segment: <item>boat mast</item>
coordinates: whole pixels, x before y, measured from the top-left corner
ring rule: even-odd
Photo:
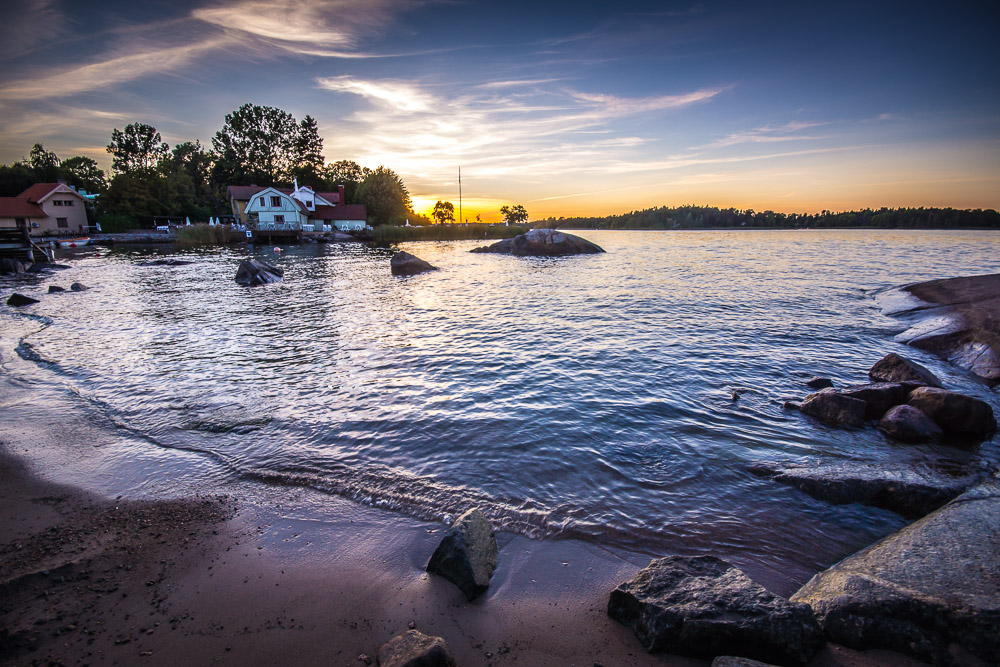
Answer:
[[[459,199],[460,201],[460,208],[459,223],[461,224],[463,223],[462,210],[462,195],[461,172],[461,168],[459,165],[458,172],[459,193],[460,195]]]

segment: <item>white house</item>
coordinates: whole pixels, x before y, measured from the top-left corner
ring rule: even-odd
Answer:
[[[335,228],[341,231],[354,231],[366,228],[367,211],[363,205],[344,205],[344,186],[339,186],[338,193],[317,193],[307,186],[298,186],[297,181],[294,189],[250,186],[229,186],[229,192],[234,213],[241,221],[248,222],[255,220],[257,228],[263,230],[330,231]]]

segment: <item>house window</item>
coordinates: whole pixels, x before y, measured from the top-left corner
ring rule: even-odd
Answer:
[[[266,205],[266,199],[263,195],[259,198],[259,202],[261,207],[265,207]]]
[[[284,223],[285,219],[283,215],[275,215],[273,220],[277,223]]]
[[[64,200],[63,204],[66,206],[72,206],[74,205],[74,201],[72,200]]]
[[[57,226],[60,228],[68,228],[68,219],[63,217],[61,217],[56,219],[57,221]]]
[[[55,206],[61,206],[63,205],[63,201],[61,200],[53,200],[54,207]]]
[[[312,209],[314,208],[314,204],[312,201],[308,201],[307,200],[306,205],[308,209]]]
[[[279,207],[282,205],[281,202],[281,197],[279,196],[271,196],[271,206],[274,207]]]

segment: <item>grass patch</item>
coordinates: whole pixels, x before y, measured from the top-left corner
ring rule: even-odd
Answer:
[[[196,224],[177,228],[176,233],[177,244],[183,247],[197,247],[227,245],[247,240],[245,234],[234,230],[227,226],[212,226],[205,224]]]
[[[384,225],[375,227],[372,233],[373,240],[379,244],[389,244],[410,241],[436,241],[482,239],[502,239],[509,238],[528,232],[527,226],[512,226],[481,224],[470,224],[466,225],[436,225],[405,227]]]

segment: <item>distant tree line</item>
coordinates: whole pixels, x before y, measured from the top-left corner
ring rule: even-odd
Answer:
[[[824,211],[814,214],[780,213],[768,210],[762,212],[746,209],[708,207],[687,205],[676,207],[657,207],[616,215],[597,217],[550,217],[530,224],[535,227],[587,229],[654,229],[659,230],[717,228],[775,228],[792,229],[815,228],[1000,228],[1000,213],[992,209],[961,210],[950,208],[885,208],[843,212]]]
[[[337,185],[345,185],[345,203],[367,205],[370,224],[403,225],[407,218],[420,218],[413,213],[411,197],[401,178],[383,165],[373,170],[346,159],[326,163],[316,120],[307,114],[300,122],[282,109],[246,104],[226,116],[223,125],[213,137],[210,149],[196,140],[176,144],[171,150],[154,126],[133,122],[121,130],[114,128],[107,149],[113,160],[109,180],[93,158],[80,156],[61,161],[37,143],[27,158],[9,165],[0,165],[0,196],[15,196],[34,183],[64,180],[70,185],[101,194],[97,206],[98,217],[106,231],[123,230],[151,220],[153,216],[173,216],[205,221],[211,216],[231,214],[227,190],[228,185],[248,185],[290,187],[295,180],[318,191],[336,191]]]

